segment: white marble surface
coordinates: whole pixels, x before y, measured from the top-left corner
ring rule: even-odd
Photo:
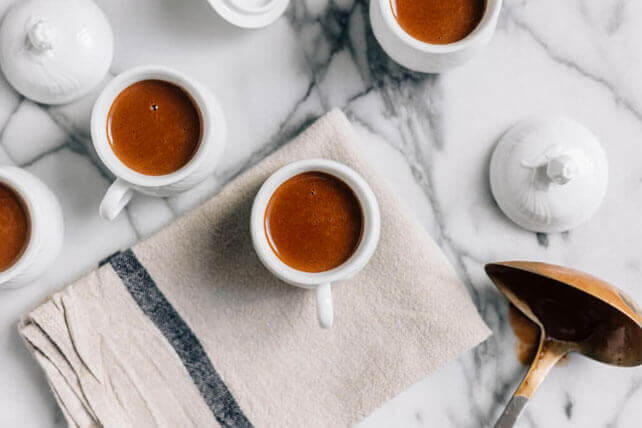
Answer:
[[[642,205],[642,48],[642,2],[635,0],[506,0],[495,38],[482,56],[459,69],[440,76],[413,74],[393,64],[379,48],[369,28],[366,0],[293,0],[285,16],[265,29],[250,31],[235,29],[221,20],[204,0],[98,0],[113,25],[116,43],[112,74],[143,63],[161,63],[185,71],[206,83],[219,97],[228,116],[230,135],[226,158],[217,174],[190,192],[162,200],[137,195],[125,214],[112,223],[98,219],[97,206],[111,179],[90,151],[88,124],[92,96],[62,108],[37,105],[20,97],[0,77],[0,164],[20,164],[46,181],[62,202],[66,224],[66,245],[55,267],[29,287],[0,294],[0,427],[41,427],[65,425],[41,373],[16,336],[18,317],[54,290],[94,267],[100,259],[150,234],[215,193],[228,180],[281,145],[332,106],[343,108],[359,132],[367,153],[445,251],[465,281],[478,309],[496,334],[485,343],[415,385],[373,413],[361,425],[365,427],[413,426],[472,427],[492,425],[526,369],[514,358],[515,341],[506,320],[506,305],[481,269],[488,261],[527,258],[574,266],[610,280],[642,302],[642,229],[639,218]],[[610,184],[604,205],[592,220],[572,232],[546,236],[519,230],[500,213],[490,195],[487,174],[490,153],[499,136],[516,120],[537,113],[569,115],[589,126],[603,142],[611,164]],[[615,369],[575,355],[565,365],[554,370],[523,415],[519,427],[639,427],[642,423],[642,369]],[[11,1],[0,0],[0,15]]]

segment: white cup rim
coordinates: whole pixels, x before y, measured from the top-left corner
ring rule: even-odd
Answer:
[[[199,162],[204,155],[213,130],[211,106],[199,86],[193,79],[178,71],[165,66],[153,65],[134,67],[118,75],[107,84],[97,99],[93,107],[90,124],[92,141],[98,156],[105,165],[115,176],[124,180],[128,183],[144,187],[157,187],[170,185],[180,181],[192,174],[199,167]],[[107,134],[107,120],[110,108],[116,98],[124,89],[137,82],[150,79],[167,81],[183,89],[191,98],[200,115],[201,127],[201,134],[198,149],[188,163],[178,170],[169,174],[157,176],[145,175],[133,170],[124,164],[113,152],[110,146]]]
[[[444,53],[449,53],[461,50],[468,47],[476,39],[483,34],[483,30],[488,26],[492,25],[500,11],[502,0],[486,0],[486,6],[482,18],[473,31],[460,40],[446,44],[433,44],[421,41],[413,37],[402,28],[393,14],[391,0],[372,0],[379,1],[380,7],[384,22],[402,42],[414,49],[427,53],[433,53],[437,54]]]
[[[364,268],[373,255],[378,243],[380,234],[380,216],[378,204],[375,196],[367,182],[355,171],[343,164],[325,159],[308,159],[293,162],[284,166],[272,174],[262,185],[254,200],[252,209],[250,225],[253,244],[259,258],[266,268],[279,278],[291,284],[307,288],[314,288],[321,285],[350,278]],[[318,171],[327,173],[336,177],[344,182],[351,188],[361,204],[364,224],[361,240],[357,248],[350,258],[339,266],[327,271],[315,273],[300,271],[289,266],[279,259],[270,246],[265,231],[264,217],[267,205],[273,193],[283,182],[296,175],[310,171]]]
[[[20,181],[12,176],[11,169],[20,169],[12,166],[10,167],[4,167],[0,168],[0,183],[6,185],[18,195],[26,206],[30,230],[27,245],[23,252],[15,263],[5,270],[0,272],[0,284],[3,284],[13,278],[23,269],[25,264],[32,258],[35,250],[35,238],[40,232],[41,225],[35,213],[36,201],[33,200],[28,190]]]

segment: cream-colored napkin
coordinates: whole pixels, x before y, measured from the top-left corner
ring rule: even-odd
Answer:
[[[335,110],[319,120],[300,136],[233,181],[217,196],[151,238],[111,258],[108,263],[71,285],[23,318],[19,331],[48,377],[52,390],[71,426],[146,427],[230,426],[311,427],[347,426],[363,418],[381,404],[490,335],[463,286],[442,252],[360,153],[353,129],[342,113]],[[346,164],[361,173],[377,195],[382,215],[382,237],[374,257],[358,276],[334,287],[335,319],[333,329],[320,329],[316,320],[314,293],[281,283],[263,268],[253,250],[249,233],[249,217],[253,198],[263,181],[278,168],[290,162],[307,158],[329,158]]]

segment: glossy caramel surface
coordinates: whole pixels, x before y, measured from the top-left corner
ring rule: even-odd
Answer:
[[[19,259],[27,245],[29,238],[30,231],[28,215],[22,200],[14,191],[4,184],[0,183],[0,272],[9,268]]]
[[[268,241],[273,251],[284,263],[297,270],[308,272],[323,272],[339,266],[353,254],[361,240],[363,217],[362,208],[356,196],[347,184],[334,176],[321,172],[305,172],[289,179],[279,186],[268,203],[265,214],[265,228]]]
[[[139,173],[152,176],[167,175],[180,169],[190,161],[197,150],[201,135],[201,125],[199,112],[188,94],[176,85],[161,80],[143,80],[126,88],[115,98],[108,115],[107,132],[111,148],[119,159],[128,167]]]
[[[394,16],[402,28],[414,38],[427,43],[436,44],[446,44],[455,42],[464,38],[473,31],[482,18],[486,7],[486,0],[390,0]]]

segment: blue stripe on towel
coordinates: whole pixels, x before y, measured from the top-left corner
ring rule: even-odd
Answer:
[[[252,425],[243,413],[236,401],[216,371],[198,339],[158,288],[149,274],[130,249],[121,253],[113,255],[109,261],[115,271],[141,309],[152,321],[172,346],[217,420],[224,427],[251,427]]]

